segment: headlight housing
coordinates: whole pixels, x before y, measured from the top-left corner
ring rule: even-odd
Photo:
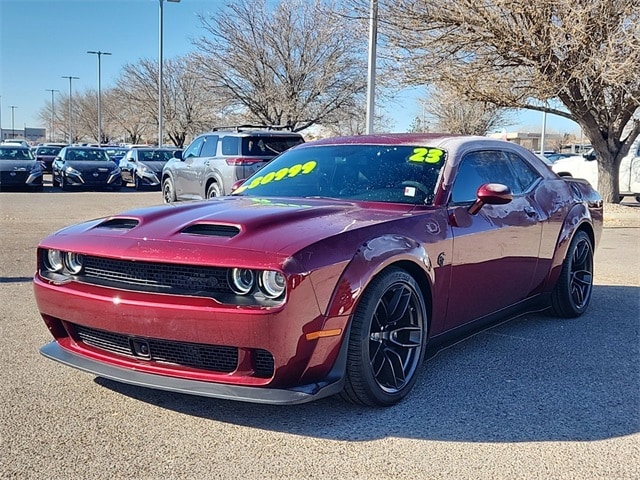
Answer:
[[[259,285],[262,292],[269,298],[273,299],[281,297],[284,293],[286,288],[286,281],[283,275],[279,272],[270,270],[266,270],[261,272],[259,279]]]
[[[53,272],[60,272],[64,268],[63,261],[63,255],[61,251],[57,250],[47,250],[43,256],[44,266],[48,271]]]
[[[254,270],[242,268],[233,268],[229,270],[228,280],[229,285],[233,292],[239,295],[246,296],[262,297],[273,300],[283,298],[286,291],[286,277],[280,272],[272,270]]]
[[[66,252],[55,249],[50,249],[46,250],[43,250],[41,258],[42,260],[42,265],[41,265],[43,273],[54,273],[66,275],[77,275],[81,273],[84,267],[84,255],[73,252]]]
[[[70,166],[68,166],[64,169],[64,173],[67,175],[79,177],[81,177],[81,173],[75,169]]]

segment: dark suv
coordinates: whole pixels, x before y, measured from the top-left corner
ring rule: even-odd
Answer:
[[[163,198],[166,203],[182,200],[204,199],[229,194],[234,183],[248,177],[276,156],[294,146],[304,142],[303,138],[300,134],[285,130],[281,127],[259,127],[246,125],[231,127],[220,127],[196,137],[182,153],[176,152],[175,157],[166,163],[162,172],[162,186]]]

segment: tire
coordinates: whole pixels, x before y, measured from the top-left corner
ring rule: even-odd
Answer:
[[[219,186],[217,182],[213,182],[208,186],[206,194],[206,199],[208,199],[221,196],[223,194],[222,193]]]
[[[143,186],[139,179],[139,178],[134,171],[133,177],[134,189],[138,191],[143,189]]]
[[[635,197],[636,202],[640,203],[640,195],[636,196]]]
[[[418,285],[412,276],[405,271],[397,268],[390,268],[382,273],[372,281],[363,294],[353,316],[349,338],[345,384],[341,397],[349,402],[370,406],[390,406],[402,400],[410,391],[416,381],[420,366],[423,362],[426,348],[426,337],[428,321],[425,303]]]
[[[564,318],[575,318],[583,314],[589,305],[592,294],[593,280],[593,247],[590,237],[583,231],[578,231],[571,242],[562,265],[562,269],[551,296],[551,310],[553,315]]]
[[[172,203],[177,201],[174,185],[172,180],[169,176],[163,180],[162,187],[162,191],[163,199],[164,203]]]
[[[122,185],[113,185],[111,188],[113,192],[117,192],[121,191]]]
[[[60,187],[63,191],[67,191],[69,190],[69,186],[66,183],[64,177],[65,176],[61,174],[59,178],[59,183]]]

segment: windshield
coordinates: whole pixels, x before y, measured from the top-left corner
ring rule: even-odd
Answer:
[[[247,180],[235,191],[233,195],[245,195],[269,197],[326,197],[355,200],[413,204],[432,204],[439,175],[445,160],[446,153],[439,149],[415,146],[361,145],[325,145],[289,150],[268,164]]]
[[[110,157],[107,154],[104,150],[98,149],[71,149],[66,152],[65,160],[70,161],[111,161]]]
[[[62,147],[38,147],[36,151],[37,156],[38,155],[47,156],[55,156],[60,152],[61,148]]]
[[[32,152],[27,148],[5,147],[0,147],[0,160],[33,160],[34,158]]]
[[[303,139],[299,136],[293,136],[289,137],[283,136],[258,136],[254,137],[242,137],[242,156],[275,156],[296,145],[303,143]]]
[[[138,150],[138,159],[143,162],[150,162],[155,161],[162,162],[166,162],[171,159],[174,155],[174,150]]]

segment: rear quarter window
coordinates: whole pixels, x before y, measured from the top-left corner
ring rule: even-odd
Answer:
[[[298,136],[289,136],[291,137],[280,136],[276,137],[260,136],[254,137],[246,137],[242,138],[242,156],[276,156],[292,147],[305,142]]]

